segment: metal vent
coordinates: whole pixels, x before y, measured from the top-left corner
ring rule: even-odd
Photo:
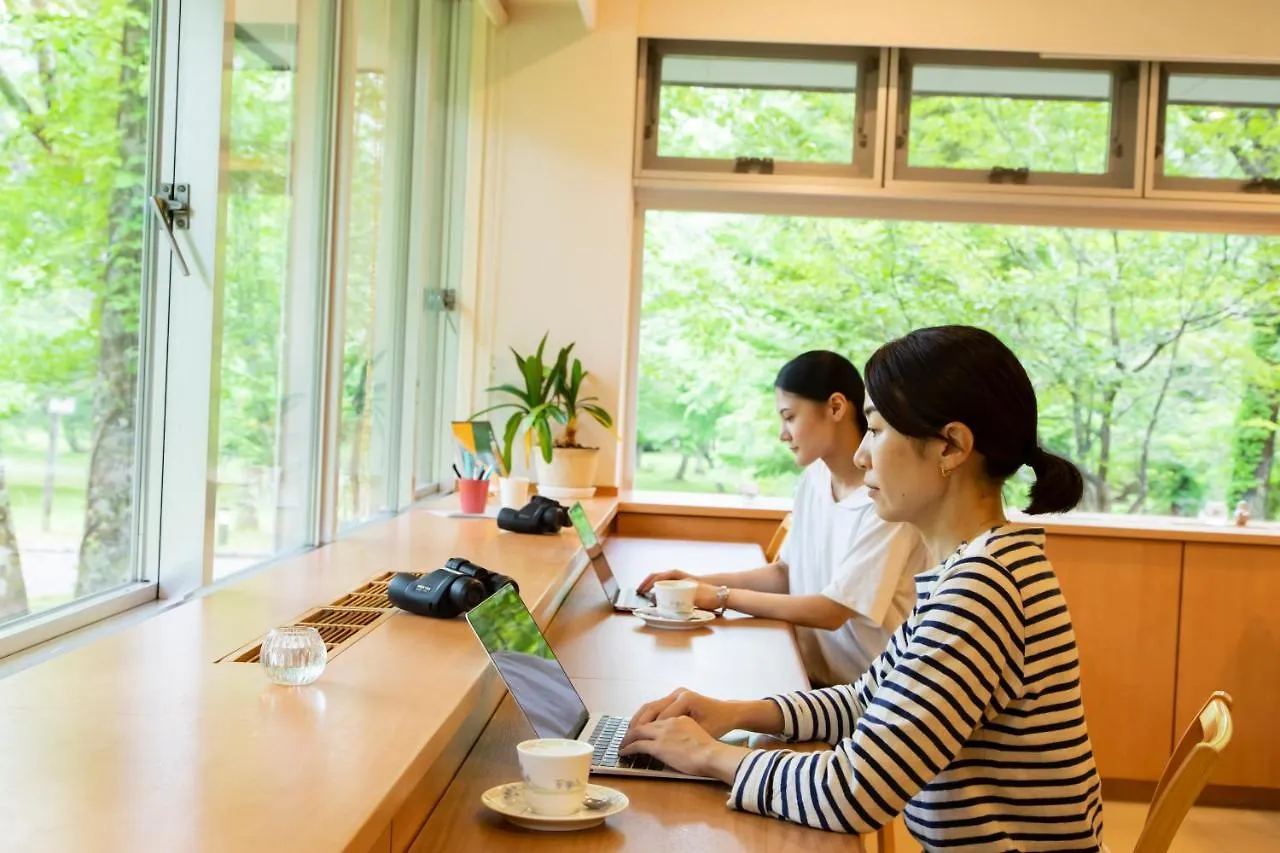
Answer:
[[[306,626],[315,628],[324,640],[330,658],[339,654],[391,616],[396,609],[387,596],[388,581],[394,576],[395,572],[387,572],[376,577],[344,595],[330,605],[313,609],[287,624],[294,626]],[[218,662],[241,663],[258,663],[264,635],[220,659]]]

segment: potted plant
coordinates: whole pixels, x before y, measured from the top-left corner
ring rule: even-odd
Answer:
[[[595,492],[594,483],[599,461],[599,448],[582,446],[578,440],[579,417],[585,414],[611,432],[613,428],[613,417],[600,405],[597,396],[583,396],[583,383],[589,373],[583,369],[580,360],[575,357],[570,366],[568,360],[573,348],[571,344],[560,351],[554,372],[557,385],[557,402],[562,418],[563,429],[559,438],[555,440],[551,458],[538,457],[537,462],[537,479],[540,493],[554,498],[557,494],[565,498],[590,497]]]
[[[514,445],[517,437],[523,434],[526,466],[536,440],[540,453],[535,459],[539,492],[551,497],[587,497],[594,493],[594,480],[598,464],[599,448],[582,446],[578,440],[579,417],[585,414],[612,431],[613,419],[594,396],[583,396],[583,383],[588,375],[577,358],[569,361],[574,345],[570,344],[559,351],[554,363],[548,365],[543,360],[548,335],[544,335],[535,353],[524,357],[512,348],[523,386],[507,383],[487,388],[487,392],[504,394],[512,398],[476,412],[472,419],[494,411],[512,410],[502,430],[501,452],[504,469],[511,471]],[[553,423],[563,426],[560,437],[553,436]]]

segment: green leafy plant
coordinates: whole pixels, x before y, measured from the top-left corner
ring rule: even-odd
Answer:
[[[523,432],[525,439],[525,458],[527,463],[536,436],[544,460],[551,461],[553,444],[550,422],[564,423],[565,417],[557,402],[558,375],[564,368],[560,362],[550,366],[543,362],[547,335],[544,335],[536,351],[526,357],[511,348],[524,387],[509,383],[488,387],[487,392],[505,394],[514,399],[493,405],[472,415],[472,420],[491,412],[512,410],[502,430],[503,437],[501,450],[503,465],[506,470],[511,470],[513,446],[517,435]]]
[[[557,394],[564,419],[564,431],[556,446],[563,447],[580,447],[577,438],[578,419],[580,412],[584,412],[606,429],[612,431],[613,427],[613,417],[600,405],[597,397],[593,396],[585,397],[581,396],[583,381],[590,373],[582,369],[580,359],[574,358],[571,368],[562,371],[557,377],[558,383]],[[573,346],[572,344],[561,351],[556,365],[566,364]]]
[[[574,345],[570,344],[559,351],[554,362],[548,365],[544,360],[548,335],[544,335],[533,354],[524,356],[511,347],[523,385],[507,383],[487,388],[487,392],[505,394],[512,399],[490,406],[472,415],[472,419],[497,411],[511,411],[502,429],[501,455],[504,467],[510,471],[515,441],[520,434],[524,435],[525,461],[527,465],[536,439],[543,461],[551,462],[554,447],[578,447],[577,434],[579,415],[585,413],[611,431],[614,421],[595,396],[582,397],[583,383],[589,373],[583,369],[579,359],[574,358],[571,367],[569,361]],[[558,439],[553,437],[552,423],[563,425],[563,433]]]

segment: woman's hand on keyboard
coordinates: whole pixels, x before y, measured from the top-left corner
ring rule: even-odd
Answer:
[[[717,740],[700,725],[687,715],[652,721],[639,727],[631,726],[628,731],[627,742],[619,752],[624,756],[640,754],[653,756],[670,768],[681,772],[717,779],[731,785],[738,765],[750,753],[747,749],[722,743]]]
[[[740,726],[741,708],[742,703],[713,699],[685,689],[678,689],[667,696],[643,705],[631,720],[628,733],[624,741],[624,746],[637,738],[636,729],[653,722],[688,716],[713,739],[717,738]]]
[[[667,580],[677,580],[696,579],[695,576],[680,570],[669,570],[650,574],[641,582],[637,588],[637,592],[641,595],[648,595],[656,582]]]

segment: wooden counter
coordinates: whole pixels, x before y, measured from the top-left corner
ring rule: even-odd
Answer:
[[[619,493],[615,530],[620,535],[720,541],[755,541],[765,545],[782,518],[791,510],[792,502],[789,498],[767,497],[749,498],[725,494],[624,491]],[[1017,523],[1043,527],[1051,538],[1067,536],[1212,543],[1242,545],[1280,545],[1280,523],[1256,521],[1245,527],[1224,524],[1213,524],[1194,518],[1075,512],[1066,515],[1030,516],[1014,511],[1008,517]]]
[[[713,853],[777,850],[852,853],[862,849],[859,839],[731,810],[725,805],[728,789],[723,784],[594,776],[594,782],[624,791],[631,803],[628,809],[597,828],[575,833],[545,833],[514,828],[482,806],[479,798],[487,788],[520,778],[515,745],[534,734],[509,698],[500,707],[413,846],[412,853],[452,853],[456,851],[544,850],[559,853],[618,851]],[[675,632],[649,629],[633,616],[615,613],[605,603],[596,578],[585,572],[553,622],[548,639],[591,711],[629,716],[641,704],[682,685],[721,698],[752,698],[808,687],[789,625],[742,617],[717,620],[710,629]],[[669,557],[687,565],[695,561],[706,571],[730,571],[758,566],[763,557],[758,546],[612,539],[605,546],[611,563],[622,584],[633,584]]]
[[[465,622],[429,619],[398,613],[331,660],[321,680],[308,688],[280,688],[269,684],[255,664],[215,663],[220,657],[384,571],[432,569],[454,554],[515,577],[539,624],[546,625],[586,561],[572,529],[547,538],[501,533],[490,520],[459,520],[417,510],[369,527],[338,543],[279,563],[228,587],[0,681],[0,848],[6,853],[49,853],[235,851],[404,851],[447,781],[500,701],[501,685]],[[601,530],[611,521],[615,503],[610,499],[586,503],[592,523]]]

